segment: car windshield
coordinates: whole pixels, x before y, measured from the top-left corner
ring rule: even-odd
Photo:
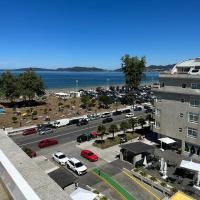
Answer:
[[[60,154],[59,159],[62,159],[66,157],[64,154],[62,155],[61,156]]]
[[[84,165],[80,162],[79,162],[75,164],[75,167],[79,168],[77,167],[82,167]]]
[[[91,152],[89,152],[88,155],[91,156],[94,154]]]

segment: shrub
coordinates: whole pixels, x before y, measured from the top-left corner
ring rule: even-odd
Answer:
[[[149,178],[154,182],[156,182],[158,180],[154,177]]]
[[[13,123],[17,123],[17,117],[14,116],[12,117]]]
[[[164,182],[162,182],[159,184],[163,187],[166,187],[168,185]]]
[[[47,114],[47,108],[44,109],[44,114]]]
[[[140,170],[138,168],[134,168],[134,171],[137,172]]]
[[[145,172],[140,172],[141,175],[145,177],[147,176],[147,173]]]
[[[100,200],[107,200],[108,198],[104,196],[105,197],[101,197]]]
[[[100,191],[96,190],[91,191],[96,194],[99,194],[99,192]]]
[[[172,193],[176,193],[178,191],[177,188],[173,187],[175,188],[172,188],[170,189]]]

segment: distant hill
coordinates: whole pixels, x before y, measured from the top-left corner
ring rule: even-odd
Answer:
[[[175,64],[170,64],[168,65],[151,65],[146,67],[145,70],[146,71],[164,71],[169,70],[173,68]],[[120,68],[113,71],[117,72],[122,72],[122,69]]]
[[[108,70],[106,70],[101,68],[91,67],[84,67],[74,66],[76,67],[66,68],[57,68],[57,71],[63,71],[78,72],[103,72]]]
[[[35,71],[50,71],[73,72],[102,72],[111,71],[118,72],[122,72],[122,69],[120,68],[113,70],[108,70],[100,68],[94,67],[84,67],[76,66],[74,67],[67,67],[61,68],[63,67],[53,69],[45,68],[41,68],[33,67],[32,69]],[[147,67],[146,67],[145,71],[162,71],[169,70],[176,64],[171,64],[167,65],[151,65]],[[9,69],[7,70],[16,71],[25,71],[31,68],[28,67],[26,68],[13,69]],[[6,71],[6,69],[0,69],[0,71]]]
[[[52,69],[42,68],[33,68],[31,67],[32,70],[37,71],[56,71],[56,69]],[[12,71],[26,71],[30,69],[30,67],[26,67],[28,68],[24,68],[12,69]]]

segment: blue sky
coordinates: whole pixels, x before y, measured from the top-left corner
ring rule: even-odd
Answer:
[[[118,68],[120,65],[120,60],[121,56],[127,53],[131,55],[143,56],[147,56],[147,64],[169,64],[175,63],[183,59],[191,58],[200,56],[200,0],[11,0],[0,0],[0,68],[15,68],[31,66],[51,68],[73,66],[93,66],[105,68]]]

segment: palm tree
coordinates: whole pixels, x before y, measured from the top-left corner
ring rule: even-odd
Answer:
[[[113,139],[114,137],[115,132],[119,131],[118,130],[118,129],[117,125],[113,124],[111,124],[109,128],[109,133],[110,131],[113,135]]]
[[[129,120],[129,124],[133,130],[134,131],[135,126],[137,123],[137,119],[132,118]]]
[[[120,124],[120,129],[123,130],[123,131],[125,135],[126,131],[129,127],[128,123],[126,121],[122,121]]]
[[[144,118],[140,118],[139,117],[138,122],[141,126],[143,129],[143,125],[147,124],[146,123]]]
[[[102,137],[101,138],[102,141],[103,139],[103,137],[106,131],[106,127],[103,125],[99,125],[97,129],[98,136]]]

